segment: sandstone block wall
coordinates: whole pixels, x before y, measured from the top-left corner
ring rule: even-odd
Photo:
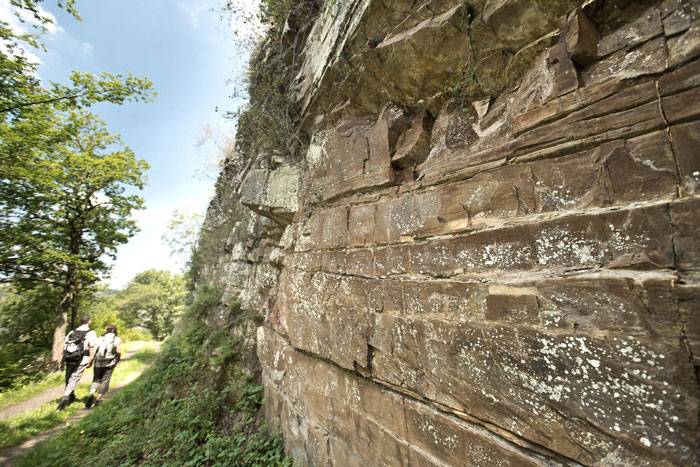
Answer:
[[[700,1],[526,1],[518,0],[398,2],[373,0],[327,1],[307,40],[295,84],[311,143],[305,159],[284,170],[263,164],[221,178],[253,213],[231,233],[230,247],[206,273],[246,307],[263,310],[267,322],[258,329],[257,344],[266,396],[266,418],[281,425],[287,450],[304,465],[689,465],[699,464],[700,250],[696,232],[700,224]],[[445,90],[465,70],[468,78],[454,95]]]

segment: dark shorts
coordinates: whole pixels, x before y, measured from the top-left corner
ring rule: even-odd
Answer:
[[[97,389],[101,394],[105,394],[109,390],[109,386],[112,375],[115,366],[111,366],[107,367],[94,367],[93,380],[91,387],[91,389]]]

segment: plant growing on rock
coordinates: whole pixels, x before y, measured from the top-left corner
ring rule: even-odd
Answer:
[[[248,159],[263,154],[269,157],[275,155],[297,157],[302,154],[306,144],[305,139],[299,128],[299,121],[295,106],[295,101],[290,85],[295,70],[294,55],[294,47],[290,49],[287,38],[296,35],[304,36],[304,29],[318,13],[318,6],[315,0],[263,0],[260,4],[257,19],[267,31],[265,40],[260,42],[254,50],[245,75],[246,94],[249,102],[239,109],[225,113],[228,117],[237,121],[236,151]],[[229,1],[225,8],[233,14],[241,14],[241,9],[236,2]],[[293,42],[295,47],[300,38],[296,37]]]

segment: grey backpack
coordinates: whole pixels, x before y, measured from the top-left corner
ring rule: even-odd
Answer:
[[[106,334],[100,337],[98,343],[98,347],[96,355],[96,360],[103,362],[107,362],[113,360],[116,356],[116,345],[115,341],[116,337],[115,335],[110,333],[111,334]]]

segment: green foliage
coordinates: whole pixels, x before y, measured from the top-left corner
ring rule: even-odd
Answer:
[[[143,187],[147,162],[137,159],[129,148],[118,148],[121,142],[118,136],[110,135],[97,117],[85,112],[73,112],[64,117],[54,117],[45,122],[52,139],[51,144],[43,147],[26,147],[27,137],[6,126],[0,127],[0,271],[7,280],[66,284],[68,266],[74,280],[83,285],[94,283],[98,279],[97,274],[108,270],[102,255],[114,257],[117,247],[127,241],[137,230],[135,222],[129,218],[132,211],[143,207],[143,200],[138,196],[125,193],[125,186]]]
[[[249,105],[228,116],[237,120],[237,151],[242,154],[251,155],[255,153],[270,155],[276,154],[296,156],[300,154],[303,143],[297,132],[297,118],[294,113],[292,96],[286,90],[287,69],[283,48],[274,43],[268,43],[252,60],[247,73]]]
[[[50,369],[50,352],[56,303],[54,289],[44,286],[24,291],[5,286],[0,297],[0,392],[42,379]]]
[[[114,307],[110,305],[114,302],[111,298],[103,297],[93,299],[93,303],[86,306],[89,315],[92,321],[91,328],[96,331],[98,336],[102,334],[107,325],[113,325],[117,327],[118,333],[122,340],[125,340],[125,333],[128,329],[126,324]],[[153,338],[147,333],[148,338],[144,340],[150,340]],[[137,341],[142,339],[133,339]]]
[[[38,286],[27,290],[23,290],[8,286],[3,289],[3,294],[0,300],[0,347],[13,343],[21,343],[30,345],[40,351],[50,349],[53,330],[53,323],[58,295],[55,289],[47,286]]]
[[[171,275],[169,271],[150,269],[136,275],[123,290],[117,292],[109,301],[109,307],[118,312],[118,317],[124,324],[126,328],[133,328],[137,326],[148,330],[154,338],[159,340],[164,338],[172,332],[177,318],[181,315],[184,308],[185,294],[185,285],[183,277],[179,275]]]
[[[84,464],[99,466],[124,465],[183,465],[291,466],[293,461],[283,455],[282,439],[278,436],[269,436],[267,427],[259,424],[258,411],[262,401],[262,388],[236,368],[236,340],[230,338],[229,330],[221,327],[214,329],[198,320],[213,306],[219,306],[221,294],[215,287],[201,286],[197,298],[187,311],[183,330],[169,338],[156,365],[134,383],[115,396],[111,401],[98,407],[78,424],[65,430],[55,438],[44,443],[21,459],[19,465],[43,466]],[[234,368],[224,387],[213,387],[209,382],[222,365]],[[212,359],[216,361],[215,370],[211,368]]]
[[[318,6],[314,0],[261,0],[258,20],[268,29],[265,41],[260,43],[253,54],[246,73],[247,105],[233,112],[228,112],[227,116],[237,121],[236,152],[246,158],[253,158],[257,154],[299,157],[306,147],[306,142],[301,132],[293,94],[289,89],[289,85],[295,73],[294,64],[289,55],[291,49],[285,41],[284,34],[291,35],[293,29],[303,29],[318,14]],[[227,8],[235,13],[237,9],[235,2],[228,1]]]
[[[109,135],[102,121],[84,109],[101,102],[121,104],[127,101],[151,101],[155,96],[148,78],[104,73],[100,76],[75,71],[68,78],[68,84],[41,82],[36,73],[36,65],[27,59],[25,48],[40,47],[40,36],[52,20],[42,14],[39,0],[10,0],[10,7],[20,20],[33,23],[34,33],[16,33],[7,22],[0,22],[0,39],[3,43],[0,53],[0,283],[11,283],[25,290],[35,288],[40,284],[49,284],[59,296],[53,305],[57,316],[52,359],[57,363],[68,311],[77,309],[76,301],[108,268],[104,258],[114,257],[117,248],[136,232],[135,222],[129,219],[132,210],[142,208],[142,198],[125,194],[126,187],[142,188],[145,181],[144,172],[148,167],[145,161],[137,159],[129,148],[123,146],[118,136]],[[73,0],[65,0],[57,3],[79,20]]]
[[[148,332],[140,329],[134,328],[129,329],[128,327],[123,330],[119,330],[119,334],[123,341],[127,341],[125,340],[132,341],[147,341],[152,339],[152,335]]]
[[[27,343],[11,343],[0,347],[0,391],[15,388],[41,379],[49,372],[49,350],[38,348]]]

